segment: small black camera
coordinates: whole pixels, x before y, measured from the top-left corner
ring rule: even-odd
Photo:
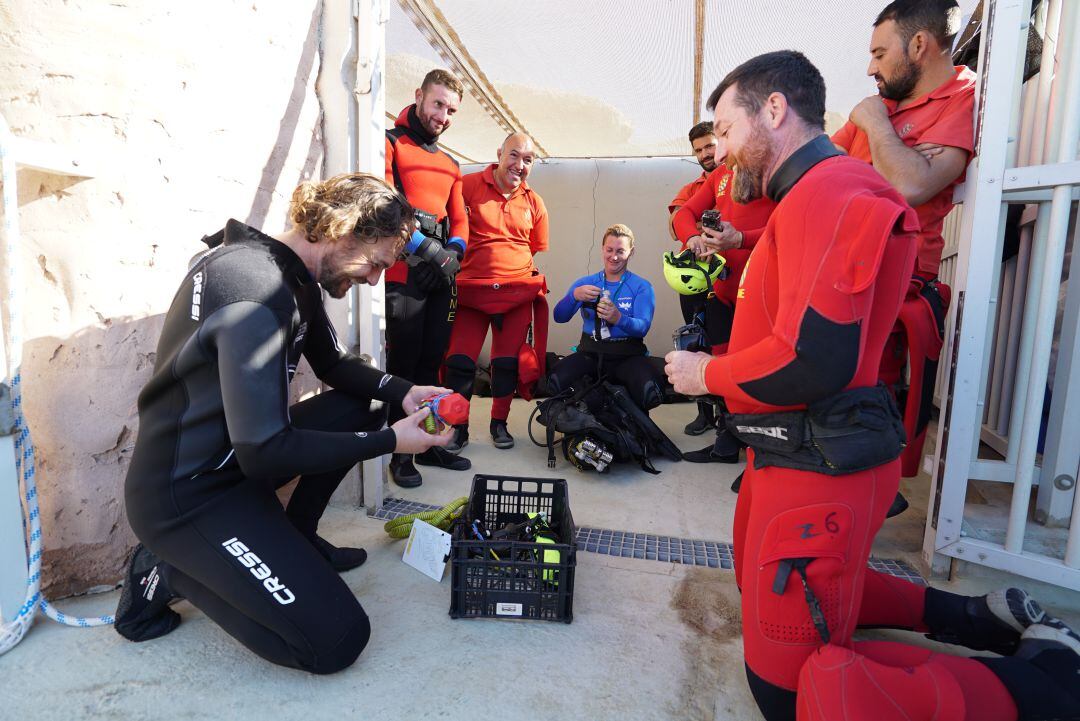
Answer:
[[[708,228],[717,232],[721,231],[721,212],[715,209],[711,209],[703,212],[700,218],[700,221],[702,228]]]
[[[676,329],[673,335],[673,342],[675,350],[680,351],[703,352],[709,352],[711,347],[702,321],[696,316],[691,322]]]

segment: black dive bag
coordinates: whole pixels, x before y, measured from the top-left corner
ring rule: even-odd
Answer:
[[[546,443],[533,442],[548,449],[548,468],[555,467],[555,445],[561,443],[564,457],[580,470],[607,471],[612,462],[637,461],[643,470],[653,474],[659,473],[649,459],[656,454],[676,461],[682,460],[681,452],[647,414],[635,404],[624,387],[602,380],[582,386],[579,390],[561,393],[538,403],[530,420],[530,438],[533,417],[546,427]],[[562,433],[561,439],[556,439],[556,433]]]

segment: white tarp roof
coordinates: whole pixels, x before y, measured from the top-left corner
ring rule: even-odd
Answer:
[[[711,118],[703,106],[707,96],[729,70],[754,55],[782,48],[803,51],[826,77],[828,130],[834,130],[858,101],[877,90],[865,73],[872,22],[887,0],[821,3],[792,0],[749,2],[741,0],[441,0],[392,0],[387,33],[387,111],[393,115],[410,102],[424,74],[434,66],[455,70],[455,61],[479,70],[501,102],[552,157],[628,157],[688,155],[687,132],[694,122],[695,38],[696,18],[703,16],[700,119]],[[507,132],[473,97],[467,97],[443,139],[446,147],[466,161],[494,161],[495,149]],[[978,0],[959,0],[966,19]]]

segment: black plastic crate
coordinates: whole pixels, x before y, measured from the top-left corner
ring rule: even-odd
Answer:
[[[487,617],[571,622],[577,545],[576,532],[568,501],[566,480],[478,475],[474,477],[469,501],[462,522],[454,525],[451,548],[451,618]],[[560,542],[555,544],[488,540],[481,541],[472,535],[471,524],[478,519],[491,530],[527,519],[527,513],[544,513]],[[557,562],[549,555],[545,561],[544,551],[559,553]]]

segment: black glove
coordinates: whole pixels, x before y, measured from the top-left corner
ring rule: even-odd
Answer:
[[[432,264],[427,262],[422,262],[411,268],[410,272],[417,287],[424,293],[429,293],[435,290],[446,286],[447,282],[446,276]]]

